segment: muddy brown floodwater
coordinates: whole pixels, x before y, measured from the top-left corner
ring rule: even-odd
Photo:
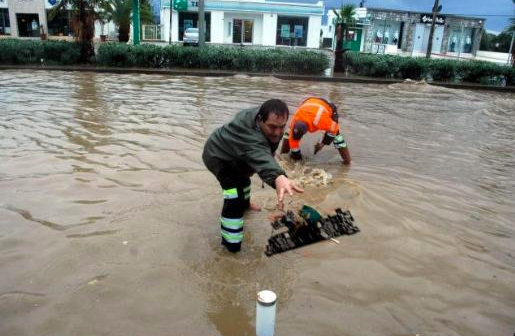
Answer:
[[[515,95],[441,88],[417,83],[374,85],[307,82],[243,76],[212,78],[58,72],[0,71],[0,335],[254,335],[255,294],[262,289],[272,289],[279,295],[276,335],[512,335],[515,331]],[[311,136],[302,143],[308,160],[302,168],[280,159],[289,172],[305,182],[308,170],[321,169],[330,177],[326,183],[307,183],[305,194],[288,201],[291,208],[304,203],[325,211],[339,207],[351,210],[361,233],[340,239],[341,243],[324,242],[269,258],[262,254],[271,230],[267,210],[246,216],[243,252],[233,256],[220,247],[218,216],[222,203],[220,187],[201,162],[201,148],[211,131],[229,120],[237,110],[259,104],[270,97],[285,99],[292,111],[308,95],[324,95],[334,100],[341,110],[341,124],[353,156],[352,166],[343,167],[334,148],[326,148],[314,158],[311,146],[320,135]],[[254,177],[252,198],[267,209],[273,208],[274,191]]]

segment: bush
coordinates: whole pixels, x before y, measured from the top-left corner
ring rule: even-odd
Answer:
[[[503,75],[505,76],[506,80],[506,84],[509,85],[515,86],[515,67],[505,66],[502,67]]]
[[[106,66],[125,67],[130,67],[135,66],[135,54],[133,51],[133,47],[124,43],[116,43],[108,43],[102,44],[99,48],[96,56],[96,60],[98,64]]]
[[[496,64],[488,62],[480,61],[472,61],[470,62],[460,62],[457,67],[457,71],[462,80],[468,82],[479,83],[492,81],[504,74],[502,67]]]
[[[428,66],[430,74],[433,80],[438,81],[450,81],[455,79],[456,75],[456,71],[457,61],[454,60],[440,59],[429,60],[429,64]]]
[[[428,70],[428,63],[425,58],[417,57],[414,58],[410,57],[401,57],[399,68],[399,78],[407,78],[415,80],[419,80],[425,78]]]
[[[161,68],[165,63],[165,55],[162,48],[155,45],[140,45],[132,47],[132,49],[134,56],[132,61],[127,59],[128,64],[133,61],[135,66],[142,67]]]
[[[108,43],[103,45],[98,49],[97,62],[102,65],[120,67],[130,67],[134,66],[143,67],[166,68],[178,67],[185,68],[263,72],[317,73],[323,72],[329,65],[329,61],[326,55],[312,51],[302,50],[266,49],[256,49],[244,47],[228,47],[218,46],[188,47],[177,45],[162,47],[151,45],[142,45],[134,47],[119,43]]]
[[[0,39],[0,63],[5,64],[40,64],[42,58],[46,64],[74,64],[79,61],[80,53],[80,48],[78,44],[64,41],[53,41],[49,40],[45,41],[31,40],[7,39]]]
[[[420,57],[415,58],[392,55],[363,54],[353,51],[348,51],[343,54],[343,61],[345,66],[350,72],[358,75],[380,77],[392,77],[416,79],[432,78],[435,81],[460,81],[487,84],[500,84],[504,76],[507,85],[515,85],[515,68],[482,61],[463,61],[443,59],[428,59]]]

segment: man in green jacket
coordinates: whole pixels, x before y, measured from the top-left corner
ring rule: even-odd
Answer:
[[[293,196],[293,191],[303,192],[303,190],[295,186],[287,177],[285,172],[274,159],[274,154],[283,135],[287,123],[289,112],[287,105],[283,101],[276,99],[271,99],[262,104],[260,108],[253,108],[244,110],[238,113],[233,120],[214,131],[208,139],[204,147],[202,158],[207,168],[215,175],[222,187],[224,201],[221,216],[221,227],[222,243],[231,253],[240,251],[243,238],[243,216],[246,209],[260,210],[257,206],[250,204],[250,176],[257,173],[264,182],[276,189],[279,207],[283,208],[284,193]]]

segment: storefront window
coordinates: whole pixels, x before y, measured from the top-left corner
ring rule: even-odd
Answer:
[[[284,45],[307,46],[308,18],[279,16],[278,17],[276,33],[276,45]]]
[[[17,21],[19,34],[20,37],[40,37],[40,32],[39,15],[37,14],[16,14]]]
[[[179,11],[179,41],[183,40],[184,31],[188,28],[198,28],[198,21],[199,17],[197,12],[185,12]],[[205,15],[205,22],[206,30],[205,41],[208,42],[210,41],[210,25],[211,27],[210,20],[211,16],[208,11]]]
[[[449,52],[460,53],[472,53],[473,45],[475,30],[474,28],[466,28],[452,27],[449,35],[448,50]]]
[[[11,33],[10,27],[9,14],[8,9],[6,8],[0,8],[0,35],[7,35]]]
[[[47,9],[47,17],[49,18],[48,23],[48,34],[56,36],[71,36],[72,34],[70,25],[71,19],[71,11],[59,11],[56,16],[50,19],[50,15],[51,11]]]
[[[395,21],[375,20],[373,26],[373,39],[374,43],[380,44],[395,45],[399,45],[400,36],[401,32],[401,21]]]

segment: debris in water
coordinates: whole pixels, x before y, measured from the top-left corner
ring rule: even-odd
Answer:
[[[323,217],[314,209],[305,205],[298,212],[298,216],[292,211],[288,211],[281,218],[271,222],[272,230],[280,230],[286,227],[286,230],[271,236],[266,247],[265,254],[269,256],[280,253],[324,240],[331,240],[339,244],[340,242],[333,238],[343,235],[351,235],[361,231],[358,227],[354,225],[354,219],[349,211],[343,211],[339,208],[335,210],[336,214]]]

